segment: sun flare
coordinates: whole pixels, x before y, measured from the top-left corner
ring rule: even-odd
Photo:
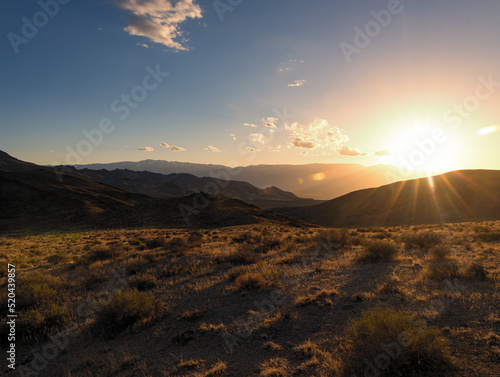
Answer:
[[[456,162],[456,147],[455,143],[445,131],[439,128],[433,127],[409,127],[397,134],[393,139],[388,149],[392,155],[382,157],[381,162],[391,164],[403,168],[408,171],[423,170],[429,173],[438,173],[453,170]]]

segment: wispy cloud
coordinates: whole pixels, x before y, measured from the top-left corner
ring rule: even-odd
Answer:
[[[171,147],[165,142],[160,142],[159,145],[163,147],[167,148]]]
[[[207,151],[217,153],[222,151],[219,148],[212,146],[209,145],[207,148],[204,149],[207,150]]]
[[[303,64],[304,62],[303,60],[293,59],[289,60],[289,61],[281,63],[278,67],[277,71],[280,72],[287,72],[295,70],[295,69],[299,64]]]
[[[304,85],[305,83],[306,85],[307,80],[303,80],[303,79],[301,80],[296,80],[292,83],[288,84],[288,87],[299,87]]]
[[[180,26],[183,22],[189,19],[203,18],[201,7],[192,0],[115,0],[115,3],[121,8],[130,12],[128,16],[129,25],[124,30],[131,35],[146,37],[152,41],[166,46],[175,50],[190,50],[184,45],[187,41]]]
[[[342,146],[342,147],[338,149],[339,154],[345,156],[353,156],[351,157],[358,156],[367,156],[368,154],[363,152],[358,148],[353,148],[346,146]]]
[[[252,147],[246,147],[245,150],[252,152],[259,152],[260,150],[256,148]]]
[[[379,150],[374,153],[375,156],[387,156],[391,155],[391,152],[387,150]]]
[[[261,145],[265,145],[266,143],[266,137],[264,134],[260,133],[256,133],[248,135],[250,139],[253,143],[257,143]]]
[[[244,123],[243,126],[251,127],[253,128],[257,128],[258,126],[254,124],[248,123]]]
[[[150,147],[139,147],[138,150],[143,151],[149,152],[154,151],[154,148]]]
[[[185,150],[184,148],[173,145],[173,147],[172,145],[170,149],[173,151],[178,152],[186,151]]]
[[[233,133],[234,134],[229,134],[229,135],[235,142],[237,139],[237,138],[235,134]]]

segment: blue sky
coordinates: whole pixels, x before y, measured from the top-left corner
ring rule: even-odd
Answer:
[[[220,17],[212,1],[188,0],[173,1],[101,0],[41,0],[45,4],[58,4],[58,10],[27,42],[12,46],[13,33],[23,38],[23,20],[44,22],[40,2],[4,0],[1,6],[0,72],[2,85],[0,90],[1,128],[0,148],[19,158],[42,164],[77,162],[84,163],[153,159],[244,165],[282,163],[343,162],[367,164],[411,162],[416,167],[439,171],[460,168],[500,168],[498,147],[500,86],[469,105],[470,111],[459,113],[453,105],[464,103],[484,81],[500,82],[500,53],[498,49],[500,4],[493,0],[470,2],[464,0],[410,1],[243,0]],[[355,43],[356,29],[363,30],[374,20],[372,10],[391,17],[386,26],[375,27],[366,47],[358,48]],[[146,95],[122,120],[111,104],[134,91],[136,95]],[[103,119],[110,119],[113,129],[87,151],[88,139],[82,132],[97,129]],[[141,88],[149,67],[169,74],[152,90]],[[434,146],[424,147],[436,128],[446,131],[446,141],[433,141]],[[340,46],[344,42],[359,50],[347,59]],[[227,0],[220,0],[218,6],[231,3]],[[417,158],[425,153],[425,161]]]

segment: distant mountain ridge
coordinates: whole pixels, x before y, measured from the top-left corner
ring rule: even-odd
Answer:
[[[24,170],[18,171],[0,170],[0,232],[49,231],[62,230],[157,227],[164,228],[206,228],[261,223],[301,224],[303,222],[288,219],[278,214],[263,210],[242,201],[222,196],[214,196],[203,194],[194,194],[180,198],[163,199],[129,192],[110,186],[69,174],[64,174],[60,177],[47,168]],[[10,169],[14,169],[16,164],[22,167],[22,162],[11,161]]]
[[[106,170],[123,169],[135,171],[146,171],[168,175],[174,173],[186,173],[201,177],[213,177],[233,180],[244,181],[261,188],[273,186],[279,187],[283,190],[292,192],[299,197],[323,200],[331,199],[357,190],[375,187],[396,182],[425,176],[426,172],[416,171],[410,173],[400,168],[389,165],[379,165],[366,167],[359,164],[320,164],[288,165],[284,164],[276,165],[255,165],[233,168],[221,165],[184,163],[159,160],[145,160],[137,162],[122,162],[102,164],[74,165],[78,169]]]
[[[405,181],[370,189],[356,191],[321,204],[299,208],[276,209],[276,212],[318,225],[336,227],[391,226],[415,224],[423,224],[500,220],[500,170],[461,170],[427,178]]]

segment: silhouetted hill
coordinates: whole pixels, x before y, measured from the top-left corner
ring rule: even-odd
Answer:
[[[262,189],[243,181],[225,180],[208,177],[197,177],[191,174],[181,173],[174,173],[167,175],[145,171],[139,172],[126,169],[118,169],[109,171],[104,169],[99,170],[83,169],[71,173],[132,192],[158,197],[180,197],[200,192],[205,192],[216,195],[223,195],[265,208],[288,206],[290,207],[320,204],[312,199],[304,199],[273,186]]]
[[[93,170],[100,169],[112,170],[117,169],[126,169],[136,171],[146,171],[164,174],[181,173],[186,173],[201,177],[214,177],[232,180],[244,181],[258,187],[277,186],[284,190],[292,192],[300,197],[324,200],[334,198],[361,189],[376,187],[404,180],[417,178],[425,176],[425,172],[416,171],[410,174],[403,169],[390,165],[365,166],[357,164],[332,164],[278,165],[256,165],[232,168],[220,165],[210,165],[174,162],[159,160],[145,160],[137,162],[121,162],[104,164],[74,165],[79,169],[89,168]]]
[[[278,212],[308,222],[324,226],[345,227],[378,226],[389,226],[411,224],[424,224],[473,221],[500,220],[500,171],[482,170],[462,170],[432,177],[400,182],[376,188],[357,191],[332,200],[322,204],[300,208],[275,209]]]
[[[289,222],[283,217],[237,200],[221,196],[214,196],[195,194],[183,198],[165,199],[127,192],[123,190],[66,174],[59,180],[57,175],[52,171],[43,169],[29,171],[17,172],[0,171],[0,232],[82,229],[104,228],[177,227],[216,227],[267,222]]]
[[[35,164],[19,160],[0,150],[0,170],[13,171],[22,171],[33,170],[41,167]]]

